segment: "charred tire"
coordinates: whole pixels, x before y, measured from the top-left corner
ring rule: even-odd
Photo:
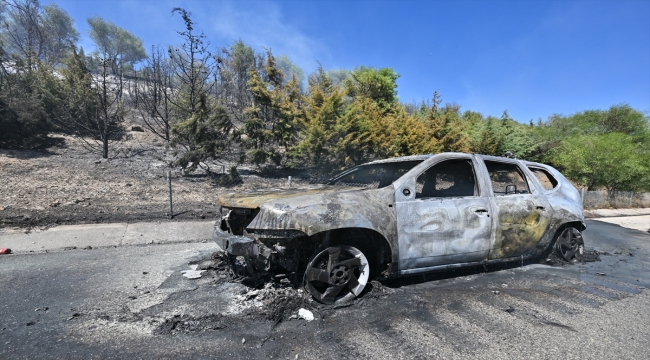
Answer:
[[[555,239],[554,250],[557,256],[566,261],[571,261],[574,257],[579,258],[584,254],[584,242],[580,231],[573,227],[565,227]]]
[[[310,260],[306,268],[304,277],[305,287],[317,301],[327,304],[342,304],[350,301],[357,297],[364,289],[368,281],[371,269],[367,256],[358,248],[347,245],[333,245],[324,249],[319,249]]]

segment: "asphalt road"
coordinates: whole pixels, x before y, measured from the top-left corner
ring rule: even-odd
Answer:
[[[587,248],[601,252],[601,261],[554,267],[537,264],[512,264],[507,268],[472,269],[372,284],[364,295],[350,306],[336,309],[316,305],[289,284],[275,282],[277,287],[258,290],[237,282],[227,281],[218,269],[205,272],[202,278],[191,280],[180,275],[190,264],[209,259],[216,246],[210,243],[164,244],[0,256],[0,358],[333,358],[463,358],[520,359],[647,358],[650,351],[650,252],[650,234],[591,219],[584,235]],[[311,322],[292,318],[301,307],[311,310],[317,319]]]

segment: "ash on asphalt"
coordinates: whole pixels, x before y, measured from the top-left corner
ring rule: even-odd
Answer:
[[[198,318],[195,318],[187,316],[175,315],[170,319],[168,319],[162,324],[152,332],[156,335],[171,335],[182,334],[200,331],[208,331],[225,329],[230,319],[219,314],[216,314]]]
[[[255,277],[239,277],[228,267],[228,260],[223,252],[215,252],[208,257],[191,262],[187,265],[197,265],[197,270],[204,270],[202,277],[196,280],[179,279],[170,277],[168,286],[178,288],[174,281],[189,282],[195,284],[196,289],[170,295],[163,304],[154,306],[144,311],[145,315],[154,317],[156,313],[165,313],[179,303],[192,303],[197,307],[202,307],[196,303],[205,300],[206,308],[190,314],[172,314],[152,332],[159,335],[169,335],[199,333],[244,326],[251,323],[270,322],[275,326],[284,321],[297,319],[298,309],[313,307],[314,301],[306,295],[301,285],[301,277],[293,273],[285,274],[267,274]],[[213,307],[209,305],[210,298],[214,302]]]
[[[159,287],[164,288],[179,288],[178,282],[195,284],[169,296],[163,303],[150,307],[137,316],[115,316],[114,319],[120,321],[142,321],[148,318],[155,318],[156,314],[167,313],[179,303],[191,303],[197,306],[200,301],[209,299],[214,295],[213,301],[227,293],[231,293],[230,303],[214,307],[213,311],[205,310],[190,314],[169,314],[152,332],[157,335],[197,334],[221,330],[248,327],[252,324],[268,324],[270,332],[281,323],[288,321],[307,322],[299,318],[298,313],[299,309],[306,309],[313,313],[316,319],[315,324],[330,316],[338,309],[361,306],[365,303],[378,303],[397,291],[377,281],[371,281],[366,287],[360,297],[346,304],[338,305],[327,305],[316,302],[302,286],[302,276],[295,273],[270,273],[252,277],[239,277],[229,268],[227,258],[223,252],[215,252],[208,257],[191,262],[187,265],[197,265],[197,270],[204,270],[202,277],[196,280],[183,279],[179,277],[171,277]],[[395,287],[396,283],[392,281],[391,286]]]
[[[202,278],[195,282],[196,290],[183,293],[183,296],[171,296],[164,302],[171,306],[175,302],[195,303],[201,300],[209,299],[215,288],[221,294],[229,292],[233,294],[231,303],[226,306],[216,307],[214,311],[201,314],[174,314],[168,317],[153,330],[154,335],[175,335],[210,332],[231,328],[248,327],[253,324],[267,324],[269,333],[282,322],[291,321],[302,321],[297,314],[299,309],[306,309],[312,312],[318,322],[333,315],[340,308],[368,308],[392,302],[391,295],[408,293],[410,286],[436,281],[451,281],[455,278],[514,268],[539,262],[552,266],[568,266],[585,262],[600,261],[598,252],[594,250],[586,251],[579,260],[568,262],[553,255],[541,260],[469,268],[380,281],[374,280],[368,283],[361,296],[346,304],[334,305],[327,305],[316,302],[302,286],[302,276],[295,273],[269,273],[252,277],[239,277],[230,269],[226,255],[222,252],[215,252],[208,257],[192,262],[188,265],[197,265],[197,270],[205,270]],[[163,312],[168,306],[162,304],[152,308],[144,313],[153,316],[157,312]]]
[[[304,309],[311,311],[316,319],[311,326],[320,327],[323,320],[332,316],[338,311],[356,311],[386,305],[398,297],[417,292],[420,285],[428,286],[435,282],[444,283],[455,278],[508,269],[535,262],[515,263],[476,267],[380,281],[373,280],[367,284],[361,296],[345,304],[327,305],[316,302],[302,286],[302,276],[295,273],[271,273],[252,278],[239,277],[229,268],[227,258],[223,252],[217,252],[191,262],[186,265],[197,265],[197,270],[204,270],[202,278],[194,280],[186,279],[176,273],[163,282],[156,291],[167,295],[162,301],[142,309],[126,306],[119,313],[109,314],[104,312],[82,315],[104,320],[111,320],[121,323],[151,323],[155,325],[151,331],[154,335],[167,336],[201,334],[218,331],[257,328],[267,336],[260,339],[262,345],[280,323],[294,321],[307,325],[305,320],[299,318],[298,311]],[[568,266],[579,262],[565,262],[552,255],[540,262],[553,266]],[[593,250],[586,252],[580,262],[599,261],[599,253]],[[143,299],[132,299],[133,303]]]

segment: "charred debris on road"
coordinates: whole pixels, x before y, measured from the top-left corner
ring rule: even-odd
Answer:
[[[450,270],[380,281],[376,280],[371,281],[360,296],[342,304],[323,304],[314,300],[304,288],[303,274],[272,271],[243,276],[236,274],[229,264],[228,256],[223,252],[213,252],[210,257],[189,264],[197,266],[196,270],[205,270],[205,278],[211,279],[212,284],[219,285],[230,283],[238,283],[245,286],[235,301],[241,304],[244,311],[236,315],[212,314],[201,317],[194,317],[187,315],[176,315],[168,319],[155,330],[155,334],[170,335],[223,329],[229,326],[229,320],[234,318],[272,322],[271,330],[282,322],[301,319],[300,313],[303,309],[312,313],[316,321],[321,321],[338,309],[362,306],[390,301],[392,295],[410,292],[405,286],[426,282],[472,275],[515,268],[523,265],[518,263],[478,266],[469,268]],[[598,251],[589,250],[569,262],[553,254],[538,262],[552,266],[565,266],[600,260]],[[535,262],[527,261],[522,264],[527,265]]]

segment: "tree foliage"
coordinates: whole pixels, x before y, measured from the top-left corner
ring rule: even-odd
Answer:
[[[203,101],[205,95],[209,93],[215,83],[209,80],[213,79],[216,62],[208,49],[209,44],[205,42],[205,36],[203,33],[197,34],[194,31],[195,24],[187,11],[181,8],[174,8],[171,14],[179,14],[182,18],[185,26],[185,30],[177,32],[184,42],[178,47],[170,47],[168,51],[170,61],[173,67],[178,89],[177,94],[173,100],[174,105],[179,111],[179,116],[185,118],[193,116],[197,110],[200,101]]]
[[[254,52],[252,48],[241,40],[236,40],[231,46],[222,48],[220,54],[216,56],[217,65],[215,89],[215,96],[222,100],[222,102],[229,111],[229,115],[240,124],[244,122],[244,110],[252,105],[252,95],[248,87],[248,83],[250,76],[250,71],[257,68],[258,64],[262,64],[262,56]]]
[[[305,79],[305,75],[303,70],[297,65],[291,61],[287,55],[280,55],[277,59],[277,65],[282,72],[285,76],[285,82],[291,80],[294,76],[300,86],[302,89],[302,85]]]
[[[142,40],[130,32],[118,26],[111,22],[96,16],[88,19],[87,21],[90,27],[89,34],[96,46],[96,56],[103,61],[107,61],[113,74],[118,74],[125,65],[137,63],[147,57]]]
[[[48,134],[55,128],[52,119],[62,116],[65,112],[61,101],[64,95],[60,81],[54,76],[53,68],[46,63],[36,58],[26,61],[15,53],[10,56],[0,47],[0,147],[15,148],[30,148],[39,147],[48,142]]]
[[[232,124],[226,110],[221,106],[212,106],[208,103],[207,94],[203,93],[199,97],[197,106],[192,116],[186,120],[178,122],[171,128],[172,136],[171,146],[181,146],[184,151],[175,153],[180,156],[173,163],[188,173],[195,170],[208,159],[217,159],[222,152],[228,147],[230,138],[229,133],[232,127]],[[205,165],[206,170],[210,171],[209,167]]]
[[[9,148],[33,148],[38,147],[47,142],[47,136],[54,126],[49,118],[59,111],[56,100],[51,99],[51,94],[47,86],[51,85],[50,79],[43,79],[42,76],[49,76],[48,71],[44,69],[45,65],[39,62],[36,71],[18,72],[4,76],[0,93],[0,147]]]
[[[489,117],[481,122],[481,126],[476,138],[474,140],[472,147],[472,151],[476,153],[488,155],[498,155],[501,153],[502,149],[503,136],[499,132],[497,126],[496,121],[493,117]]]
[[[590,190],[594,190],[603,187],[607,189],[610,196],[616,191],[621,190],[631,191],[648,190],[648,174],[650,170],[648,154],[644,155],[639,146],[630,140],[629,135],[618,132],[607,132],[596,135],[574,135],[562,143],[561,147],[550,155],[550,159],[562,169],[567,176]]]
[[[171,144],[175,149],[177,157],[173,164],[180,167],[186,172],[190,172],[200,167],[210,173],[210,168],[206,161],[210,159],[216,159],[227,149],[233,126],[227,111],[221,104],[219,100],[212,95],[215,85],[214,80],[217,76],[218,59],[214,58],[210,52],[203,33],[197,34],[194,30],[195,23],[191,20],[191,14],[181,8],[174,8],[171,14],[179,14],[183,20],[186,29],[177,32],[184,41],[179,47],[170,47],[168,51],[171,73],[177,84],[171,84],[175,89],[165,96],[173,108],[172,112],[174,124],[171,128]]]
[[[75,29],[73,20],[65,10],[61,9],[58,5],[51,3],[44,7],[45,14],[42,26],[46,39],[43,52],[45,61],[49,64],[54,65],[61,65],[70,52],[71,44],[76,44],[79,38],[79,32]]]
[[[252,104],[243,111],[246,119],[243,126],[245,136],[243,144],[246,151],[245,156],[256,165],[261,165],[269,162],[276,166],[286,164],[291,147],[297,143],[297,130],[302,121],[303,114],[302,107],[302,97],[298,80],[293,76],[285,85],[285,76],[278,66],[272,53],[268,49],[263,72],[251,68],[248,84],[253,100]]]
[[[306,99],[306,104],[304,112],[304,122],[300,135],[300,140],[294,150],[294,156],[304,159],[304,163],[310,166],[320,166],[326,171],[335,164],[335,156],[334,151],[340,139],[337,128],[344,111],[344,91],[339,87],[333,85],[332,80],[325,72],[320,65],[318,70],[310,76],[308,89],[309,93]]]
[[[424,119],[427,130],[427,137],[436,140],[437,146],[430,147],[433,150],[448,152],[470,152],[471,141],[467,133],[467,129],[460,113],[460,106],[449,104],[440,109],[439,107],[441,100],[437,91],[433,94],[432,105],[427,111]]]
[[[55,4],[50,4],[43,7],[38,0],[7,0],[3,1],[5,12],[0,25],[0,39],[6,53],[11,55],[15,59],[19,59],[31,67],[36,65],[36,61],[40,61],[50,66],[56,66],[62,63],[68,53],[70,44],[78,42],[79,34],[74,27],[72,18],[62,9]]]
[[[345,87],[349,96],[357,98],[362,97],[370,99],[386,109],[393,103],[397,101],[396,81],[400,76],[391,68],[382,68],[378,69],[371,67],[360,66],[354,69],[343,81]]]
[[[626,105],[615,105],[606,110],[590,110],[567,116],[554,116],[537,130],[541,145],[547,150],[542,159],[553,164],[565,172],[573,180],[591,190],[603,187],[607,189],[610,195],[620,190],[635,191],[650,190],[650,124],[648,116]]]
[[[86,65],[81,54],[77,53],[73,47],[72,53],[68,55],[64,67],[60,70],[63,80],[67,95],[66,98],[67,111],[66,116],[56,119],[56,124],[66,132],[83,137],[93,137],[93,133],[98,125],[94,122],[98,109],[96,90],[93,77]]]

